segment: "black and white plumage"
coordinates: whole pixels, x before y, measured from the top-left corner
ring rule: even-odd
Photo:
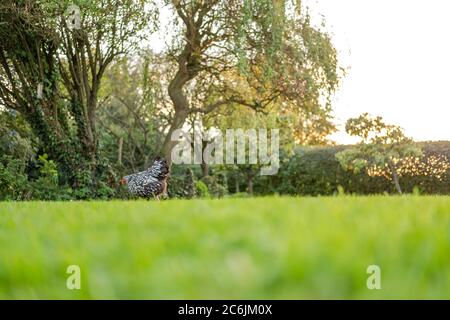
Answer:
[[[147,198],[154,197],[159,200],[159,196],[166,191],[167,183],[167,178],[169,174],[169,168],[165,159],[158,156],[151,167],[144,171],[126,176],[121,179],[122,183],[126,184],[129,192],[133,195]]]

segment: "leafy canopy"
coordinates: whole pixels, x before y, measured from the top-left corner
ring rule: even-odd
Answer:
[[[420,148],[413,144],[413,140],[405,135],[403,129],[396,125],[386,124],[381,117],[373,117],[366,112],[358,117],[349,119],[346,123],[346,132],[352,136],[360,137],[361,141],[354,147],[340,152],[335,156],[346,170],[351,170],[357,173],[363,169],[372,166],[386,167],[387,166],[393,166],[401,159],[407,157],[419,157],[422,153]]]

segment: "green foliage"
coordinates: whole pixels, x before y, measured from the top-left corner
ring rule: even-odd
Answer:
[[[0,52],[3,62],[0,66],[0,111],[1,199],[107,199],[128,197],[118,182],[120,176],[147,168],[161,147],[174,118],[174,108],[167,91],[178,69],[182,78],[196,86],[182,86],[172,94],[186,93],[187,105],[178,105],[178,128],[187,119],[201,118],[208,128],[280,128],[281,168],[277,176],[258,176],[259,165],[211,166],[210,175],[197,182],[198,168],[191,167],[195,172],[173,172],[169,182],[169,196],[178,198],[219,197],[254,186],[254,194],[339,194],[339,184],[348,193],[380,193],[394,191],[389,179],[396,173],[405,191],[411,192],[415,186],[420,193],[449,193],[448,183],[450,155],[439,148],[420,157],[420,145],[412,143],[399,127],[385,124],[380,117],[371,117],[366,114],[348,121],[346,129],[350,134],[360,136],[362,142],[353,148],[303,149],[292,156],[294,144],[327,144],[327,136],[335,130],[329,98],[338,85],[342,74],[330,36],[320,27],[313,26],[308,10],[301,10],[301,4],[270,0],[165,2],[175,21],[172,46],[159,54],[135,51],[142,37],[152,32],[160,3],[125,0],[116,3],[100,1],[43,0],[7,2],[0,4]],[[72,2],[80,7],[82,14],[82,28],[75,31],[63,26],[64,11]],[[184,18],[203,21],[195,27],[185,23]],[[37,85],[43,85],[43,95],[38,98]],[[205,35],[201,42],[192,41],[199,34]]]
[[[359,137],[361,141],[359,144],[336,155],[337,159],[345,170],[350,170],[359,174],[362,170],[377,167],[387,170],[390,174],[398,192],[402,193],[398,176],[398,163],[403,159],[407,157],[421,157],[422,151],[414,144],[412,139],[406,137],[402,129],[398,126],[385,124],[381,117],[373,117],[366,113],[356,118],[351,118],[346,123],[346,132],[351,135]]]
[[[240,193],[235,193],[227,195],[226,198],[236,199],[245,198],[249,198],[253,196],[251,195],[247,192],[238,192]]]
[[[185,173],[184,179],[183,180],[184,188],[183,193],[183,197],[188,199],[192,198],[196,196],[196,189],[195,178],[193,172],[190,168],[188,168]]]
[[[183,177],[179,175],[177,175],[171,174],[171,175],[168,180],[168,194],[169,198],[182,198],[183,196],[184,185],[183,184]]]
[[[213,176],[209,175],[202,178],[201,180],[207,187],[211,196],[216,198],[220,198],[224,197],[227,193],[227,189],[226,185],[222,184],[221,185],[220,180],[222,180],[222,183],[224,183],[223,179],[221,179],[217,176]]]
[[[227,186],[227,178],[225,174],[219,171],[216,175],[209,175],[198,180],[197,177],[201,173],[194,174],[193,168],[184,169],[184,166],[174,166],[169,179],[168,192],[169,198],[192,198],[196,197],[205,198],[211,197],[220,198],[224,196],[228,193]]]
[[[0,107],[0,154],[7,155],[11,155],[15,158],[29,159],[32,158],[34,152],[34,148],[29,127],[19,113],[13,110],[3,110]]]
[[[55,164],[52,160],[48,160],[48,156],[46,154],[39,156],[37,165],[38,171],[38,176],[34,179],[30,179],[26,172],[26,163],[21,159],[13,159],[9,156],[2,156],[0,160],[0,200],[30,200],[34,199],[45,200],[68,200],[72,198],[71,189],[67,187],[63,187],[58,184],[58,172]]]
[[[82,202],[32,203],[0,203],[1,221],[0,244],[0,299],[292,299],[446,299],[450,290],[450,265],[448,233],[450,222],[450,197],[407,196],[399,197],[374,196],[368,197],[273,198],[203,200]],[[382,290],[367,290],[367,266],[377,264],[382,269]],[[68,276],[65,271],[73,263],[81,267],[81,290],[68,290],[65,285]]]
[[[44,155],[39,156],[39,171],[41,175],[40,178],[48,184],[57,185],[58,181],[58,174],[57,167],[54,161],[52,160],[48,160],[48,155],[46,154],[42,154]]]
[[[27,176],[25,173],[25,163],[20,159],[15,159],[11,156],[5,155],[0,155],[0,200],[21,200],[25,198],[27,194],[31,191],[30,187],[27,183]]]
[[[174,198],[186,198],[190,199],[197,196],[196,181],[195,177],[192,170],[189,168],[185,170],[184,175],[171,175],[169,179],[169,184],[168,193],[169,197]]]
[[[120,197],[120,190],[115,190],[107,183],[105,178],[98,178],[98,185],[93,185],[93,180],[89,170],[81,170],[77,172],[77,181],[85,185],[70,186],[61,182],[55,161],[49,159],[47,154],[39,155],[36,162],[32,161],[28,163],[22,159],[14,159],[10,156],[4,155],[0,157],[0,200],[56,200],[89,199],[93,198],[104,199],[108,199],[114,197]]]
[[[57,164],[60,182],[73,188],[75,198],[86,198],[95,197],[97,192],[103,197],[109,193],[102,182],[96,180],[101,159],[98,150],[97,113],[100,95],[101,81],[109,65],[121,55],[132,52],[143,38],[145,32],[151,32],[156,12],[152,2],[146,3],[132,0],[106,1],[65,0],[59,1],[49,0],[11,1],[0,4],[0,71],[2,75],[0,82],[0,105],[10,111],[19,112],[32,131],[38,148],[38,154],[45,153]],[[79,6],[81,16],[79,28],[71,29],[66,22],[68,7],[73,4]]]
[[[209,198],[210,196],[208,188],[204,182],[200,180],[195,182],[195,186],[196,192],[199,198]]]
[[[339,193],[339,185],[349,194],[371,194],[396,193],[395,187],[390,177],[383,172],[369,172],[365,170],[358,172],[347,170],[340,165],[337,155],[348,150],[353,150],[353,146],[334,146],[330,147],[307,147],[297,148],[293,156],[285,156],[281,159],[281,165],[278,175],[258,178],[255,182],[255,193],[260,194],[272,194],[276,192],[280,194],[299,195],[331,195]],[[399,163],[397,164],[404,192],[411,193],[416,186],[422,194],[450,194],[450,142],[441,142],[416,143],[416,147],[423,150],[423,157],[413,162]]]
[[[62,195],[65,193],[60,190],[58,183],[58,174],[57,167],[54,161],[48,159],[48,154],[43,154],[38,157],[38,162],[39,176],[36,180],[31,182],[33,189],[33,196],[35,199],[46,200],[60,200]]]
[[[94,197],[100,199],[104,199],[121,198],[122,187],[119,182],[120,176],[117,169],[110,164],[110,160],[106,157],[102,157],[100,162],[97,166],[96,170],[94,190]]]
[[[158,68],[161,64],[153,54],[142,55],[132,61],[126,57],[113,64],[106,74],[102,94],[107,97],[103,102],[103,108],[99,109],[98,116],[100,127],[100,149],[103,157],[107,157],[120,171],[127,170],[144,170],[148,168],[164,138],[164,134],[157,129],[164,125],[163,118],[158,114],[157,103],[162,102],[163,97],[162,93],[163,89],[161,84],[163,76]]]
[[[315,27],[311,22],[311,18],[307,10],[303,11],[299,2],[294,8],[289,1],[257,0],[246,0],[240,5],[239,13],[234,15],[239,17],[235,23],[232,43],[234,52],[238,58],[238,68],[246,76],[252,74],[257,77],[256,81],[274,83],[278,81],[291,87],[286,90],[285,98],[296,100],[297,104],[308,105],[312,107],[320,106],[319,97],[325,95],[328,106],[331,95],[338,85],[343,72],[338,63],[336,50],[331,42],[331,38],[323,29]],[[254,48],[250,53],[248,48]],[[258,65],[254,66],[256,60]]]

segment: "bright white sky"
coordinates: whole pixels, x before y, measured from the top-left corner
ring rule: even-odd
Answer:
[[[305,0],[302,2],[308,6],[313,17],[320,19],[321,13],[325,18],[326,30],[331,33],[342,64],[350,68],[335,98],[334,105],[336,120],[342,130],[332,138],[340,143],[349,143],[354,141],[343,132],[343,125],[346,119],[366,112],[383,117],[388,122],[402,126],[408,135],[417,140],[450,140],[450,1],[443,0]]]

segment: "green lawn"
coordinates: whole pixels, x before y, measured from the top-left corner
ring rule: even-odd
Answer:
[[[389,197],[272,198],[146,202],[58,202],[0,203],[0,298],[51,298],[64,299],[95,298],[169,298],[236,299],[373,298],[450,298],[450,197],[421,197],[417,196]],[[66,285],[66,267],[77,264],[81,269],[81,290],[67,290]],[[366,285],[368,265],[378,265],[381,269],[381,290],[369,290]]]

